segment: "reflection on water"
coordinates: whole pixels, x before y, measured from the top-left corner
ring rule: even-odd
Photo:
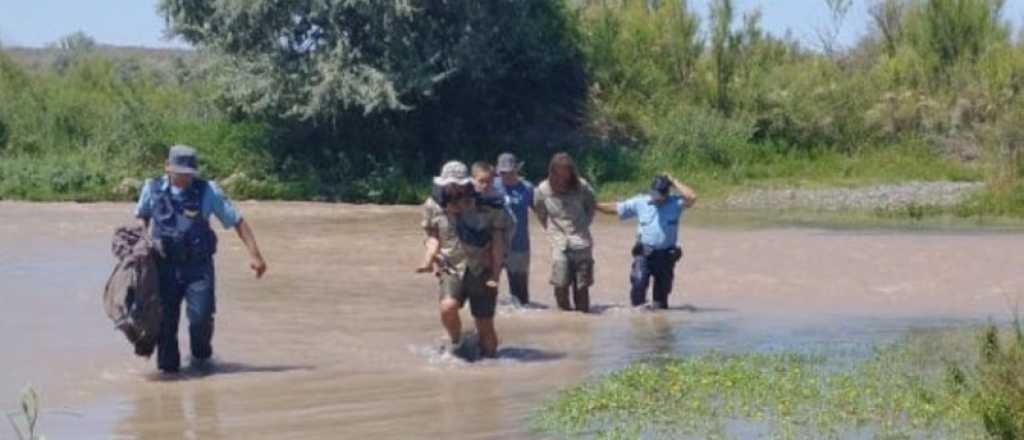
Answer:
[[[167,387],[160,392],[147,395],[136,399],[127,410],[128,415],[123,418],[116,428],[118,438],[129,439],[162,438],[201,439],[214,439],[225,438],[221,426],[219,400],[219,393],[209,387],[201,386],[192,386]]]
[[[524,309],[501,305],[496,320],[502,343],[497,359],[469,363],[441,357],[437,348],[444,335],[437,321],[435,279],[411,273],[422,252],[416,209],[306,204],[243,204],[243,210],[254,226],[271,267],[267,278],[256,282],[245,268],[245,252],[235,237],[224,234],[217,263],[219,304],[216,366],[211,372],[159,378],[151,361],[138,359],[101,313],[100,291],[112,264],[108,241],[114,225],[128,220],[129,205],[46,205],[4,204],[0,226],[0,277],[5,278],[0,340],[15,363],[0,379],[0,392],[14,395],[26,381],[38,384],[45,405],[70,407],[84,416],[43,419],[44,432],[55,438],[111,438],[530,438],[527,422],[532,411],[556,390],[649,356],[707,351],[794,350],[851,357],[865,356],[873,341],[896,338],[911,327],[963,324],[1005,313],[1008,302],[1024,290],[1022,236],[1007,234],[855,234],[796,229],[684,229],[688,256],[679,272],[673,310],[658,312],[628,307],[629,248],[636,232],[630,225],[604,222],[595,226],[598,283],[593,292],[595,314],[587,316],[553,310],[547,280],[549,259],[542,241],[536,246],[531,290],[540,307]]]
[[[660,355],[673,353],[678,345],[675,331],[664,313],[651,313],[650,316],[643,316],[635,317],[630,320],[631,337],[628,338],[632,351],[653,355]]]

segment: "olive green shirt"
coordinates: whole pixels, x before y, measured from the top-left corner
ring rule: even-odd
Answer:
[[[441,252],[460,275],[464,274],[466,269],[470,269],[475,273],[480,273],[492,264],[490,242],[482,247],[475,246],[462,239],[457,228],[457,222],[461,220],[466,227],[478,231],[485,231],[493,237],[505,236],[513,221],[505,210],[486,207],[472,207],[457,217],[450,215],[432,199],[428,199],[423,206],[423,215],[422,226],[428,236],[436,236],[440,243]]]
[[[547,231],[550,241],[555,251],[576,250],[586,250],[592,248],[593,242],[590,229],[594,216],[596,204],[596,200],[593,189],[587,182],[581,179],[581,184],[578,189],[563,193],[555,193],[552,189],[550,184],[546,179],[536,189],[533,207],[541,223]]]

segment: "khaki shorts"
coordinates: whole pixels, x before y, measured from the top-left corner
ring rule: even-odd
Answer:
[[[551,278],[550,283],[557,288],[567,288],[574,284],[579,289],[587,288],[593,285],[594,279],[594,261],[591,248],[582,250],[577,250],[555,251],[552,257],[552,261]]]
[[[505,268],[509,274],[524,274],[529,272],[530,260],[530,252],[511,252],[506,256],[505,263]]]
[[[488,287],[486,283],[491,277],[491,270],[485,270],[479,273],[475,273],[471,270],[466,270],[464,276],[460,276],[444,273],[440,277],[440,294],[439,299],[452,298],[462,307],[468,298],[471,314],[474,318],[489,319],[494,317],[496,308],[497,289]]]

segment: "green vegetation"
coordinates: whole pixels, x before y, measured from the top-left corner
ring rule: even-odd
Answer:
[[[107,58],[92,56],[86,44],[84,51],[57,58],[63,68],[37,72],[28,72],[0,53],[0,158],[0,197],[39,200],[71,199],[78,200],[126,199],[136,197],[135,187],[119,188],[124,179],[156,175],[166,155],[167,146],[173,143],[189,143],[203,146],[205,169],[212,175],[225,177],[238,170],[259,178],[268,177],[271,161],[269,157],[272,130],[267,124],[251,121],[235,121],[214,109],[208,98],[211,88],[209,84],[144,69],[130,63],[116,63]],[[259,190],[261,195],[274,195],[273,180],[261,180],[266,187]]]
[[[985,180],[993,183],[987,192],[948,214],[970,217],[980,215],[1019,216],[1021,119],[1024,50],[1009,39],[1009,27],[1000,19],[1001,1],[905,1],[885,0],[873,4],[874,30],[855,47],[823,52],[808,50],[792,39],[763,33],[756,12],[738,19],[731,1],[714,1],[710,37],[707,41],[691,29],[699,15],[670,1],[653,10],[641,2],[615,2],[615,6],[593,6],[584,10],[583,46],[593,87],[588,102],[589,122],[608,138],[607,148],[627,151],[600,153],[592,174],[608,193],[639,189],[635,177],[669,169],[715,195],[747,186],[849,185],[906,180]]]
[[[40,409],[38,396],[33,387],[29,385],[23,389],[21,394],[19,411],[7,413],[7,417],[19,440],[43,440],[46,438],[41,435],[36,434],[36,426],[38,419]]]
[[[978,339],[976,330],[913,331],[906,339],[880,348],[867,359],[845,366],[820,356],[748,353],[731,355],[712,353],[691,357],[654,359],[564,391],[541,408],[534,417],[534,429],[564,435],[595,436],[599,438],[677,438],[682,435],[717,438],[772,435],[781,438],[833,438],[850,435],[878,438],[913,438],[922,437],[1019,439],[1024,433],[1024,329],[1017,324],[1008,339],[993,327],[986,328]]]
[[[608,196],[637,191],[652,173],[670,170],[713,197],[757,186],[851,185],[908,180],[984,180],[990,184],[985,193],[944,214],[963,217],[993,216],[1024,217],[1024,158],[1024,46],[1003,18],[1001,0],[872,0],[872,30],[852,47],[836,42],[849,2],[831,0],[832,24],[816,28],[820,48],[763,31],[758,11],[739,16],[733,0],[713,0],[705,19],[686,2],[564,0],[423,2],[259,1],[194,2],[163,0],[160,8],[172,31],[200,49],[166,63],[145,62],[133,57],[113,57],[81,33],[61,40],[49,65],[15,63],[16,52],[0,52],[0,198],[43,200],[130,199],[136,178],[158,173],[164,148],[178,142],[200,147],[208,176],[226,181],[234,197],[394,202],[415,202],[424,195],[428,179],[446,159],[491,159],[502,150],[514,150],[527,161],[527,175],[539,180],[553,151],[575,152],[589,178]]]

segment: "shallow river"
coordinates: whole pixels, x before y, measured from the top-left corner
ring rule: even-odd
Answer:
[[[598,313],[586,316],[547,309],[519,310],[502,304],[496,322],[501,338],[500,358],[471,364],[437,355],[443,333],[436,317],[436,283],[433,277],[412,274],[422,250],[417,208],[286,203],[244,203],[240,206],[256,232],[271,269],[263,280],[255,280],[248,270],[243,247],[233,233],[220,231],[215,373],[165,380],[155,373],[154,361],[136,358],[102,312],[101,291],[114,261],[108,246],[114,226],[129,221],[131,207],[123,204],[42,204],[0,203],[0,344],[3,348],[0,410],[14,410],[20,388],[32,382],[44,402],[39,430],[51,439],[132,438],[375,438],[537,438],[527,430],[530,413],[559,389],[655,354],[751,350],[793,350],[861,357],[874,342],[894,339],[911,328],[969,324],[991,317],[1004,318],[1024,292],[1024,235],[1010,233],[857,231],[796,228],[683,227],[686,256],[678,271],[672,311],[655,313],[627,308],[628,251],[636,226],[604,218],[596,227],[597,283],[592,301]],[[549,271],[546,242],[534,223],[532,295],[541,305],[553,305],[546,282]],[[0,426],[0,439],[13,438],[10,431]],[[182,345],[188,347],[183,324]]]

